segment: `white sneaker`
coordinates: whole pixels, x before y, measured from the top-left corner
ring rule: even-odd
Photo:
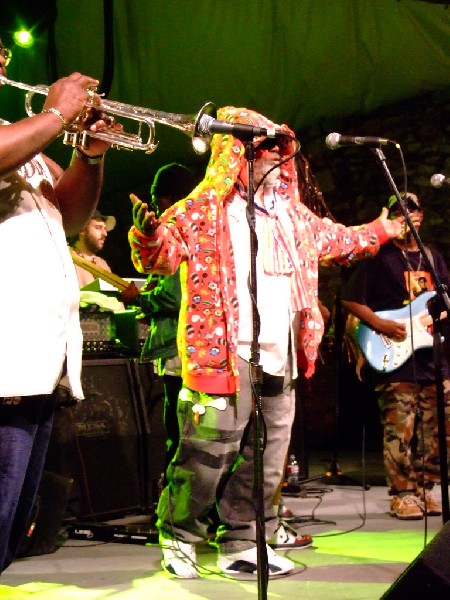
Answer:
[[[219,554],[217,564],[220,570],[224,573],[232,575],[243,574],[247,573],[252,574],[256,573],[257,569],[257,547],[256,546],[243,551],[225,554],[222,554],[219,548]],[[269,576],[286,574],[294,570],[295,564],[290,560],[284,557],[278,555],[267,545],[268,564]]]
[[[163,559],[161,563],[164,570],[175,577],[183,579],[193,579],[199,577],[196,564],[196,553],[194,544],[187,543],[174,539],[165,539],[160,538],[160,544],[163,555]]]
[[[301,535],[297,533],[297,531],[284,522],[280,520],[274,534],[268,541],[269,547],[275,548],[302,549],[312,545],[312,537],[308,534]]]

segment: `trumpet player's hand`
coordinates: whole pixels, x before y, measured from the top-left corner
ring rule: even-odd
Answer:
[[[78,124],[79,128],[95,132],[123,133],[123,125],[115,122],[113,117],[94,107],[91,107],[86,110]],[[86,155],[97,156],[103,154],[111,146],[111,142],[105,140],[101,140],[93,137],[89,137],[89,144],[87,148],[83,148],[82,150]]]
[[[132,213],[134,226],[142,233],[150,237],[156,236],[156,231],[159,223],[154,212],[148,210],[148,205],[140,200],[135,194],[131,194],[130,197],[132,204]]]
[[[78,73],[74,73],[69,76],[59,80],[50,87],[43,109],[56,109],[68,125],[72,123],[80,130],[89,130],[93,132],[103,131],[122,132],[123,126],[114,122],[112,117],[101,111],[101,98],[95,91],[99,83],[97,79]],[[103,154],[111,145],[110,141],[101,140],[90,137],[88,148],[83,148],[83,152],[89,156],[97,156]]]
[[[43,109],[56,109],[62,116],[67,124],[71,123],[81,115],[87,104],[98,106],[101,99],[94,91],[100,82],[96,79],[76,72],[68,76],[58,80],[50,86],[46,99],[44,103]]]

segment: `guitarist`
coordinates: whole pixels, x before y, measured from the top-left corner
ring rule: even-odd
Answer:
[[[114,216],[105,216],[101,214],[99,210],[96,210],[89,221],[74,239],[71,244],[76,253],[86,260],[99,266],[110,273],[111,269],[106,260],[97,255],[103,248],[109,232],[113,230],[116,224],[116,220]],[[95,280],[95,276],[81,266],[75,265],[80,289]]]
[[[112,231],[116,225],[116,218],[110,215],[108,216],[101,214],[99,210],[95,210],[92,216],[83,229],[75,236],[70,240],[70,244],[74,251],[84,262],[91,263],[102,270],[108,273],[112,273],[111,269],[107,261],[98,255],[102,250],[108,235]],[[131,281],[126,288],[117,293],[117,298],[126,306],[133,304],[138,304],[139,290],[135,284]],[[99,275],[88,270],[89,265],[83,266],[75,263],[75,268],[80,289],[84,287],[96,279]]]
[[[374,384],[380,409],[383,429],[383,455],[390,500],[390,515],[399,519],[422,519],[424,515],[440,515],[442,511],[441,505],[435,498],[432,491],[434,486],[439,483],[439,453],[437,431],[436,400],[436,389],[432,347],[418,349],[401,367],[387,374],[376,371],[369,366],[365,367],[365,376]],[[434,290],[433,280],[411,232],[405,231],[402,235],[384,245],[376,256],[363,261],[359,264],[342,292],[342,304],[347,310],[376,331],[396,341],[403,341],[407,336],[409,325],[392,319],[381,318],[376,312],[402,308],[423,292]],[[417,231],[422,223],[424,214],[417,195],[408,192],[406,199],[408,212]],[[427,256],[442,283],[448,284],[448,273],[442,256],[433,249],[426,248]],[[388,204],[390,218],[401,216],[402,212],[396,197],[392,195]],[[445,379],[444,383],[446,414],[450,416],[450,383],[445,365]],[[418,452],[415,456],[412,443],[417,426]]]

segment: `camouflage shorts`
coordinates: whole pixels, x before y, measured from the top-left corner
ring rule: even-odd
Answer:
[[[397,382],[378,386],[377,391],[382,423],[384,432],[383,451],[387,482],[391,489],[391,494],[406,490],[415,490],[418,485],[431,485],[440,481],[440,469],[436,391],[436,385],[428,383]],[[450,382],[446,381],[444,387],[444,402],[445,406],[447,449],[450,441]]]

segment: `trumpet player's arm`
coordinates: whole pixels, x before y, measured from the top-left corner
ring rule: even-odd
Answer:
[[[0,179],[18,169],[27,162],[34,156],[39,153],[58,136],[62,129],[62,123],[57,117],[46,114],[40,114],[17,122],[0,127]]]
[[[405,339],[406,335],[406,325],[391,319],[385,319],[378,316],[369,306],[352,301],[346,300],[341,300],[343,307],[353,314],[362,321],[368,324],[373,329],[378,332],[383,334],[392,339],[398,341]]]
[[[42,112],[16,122],[0,127],[0,178],[18,169],[37,154],[43,152],[47,146],[59,136],[67,125],[73,122],[82,112],[91,96],[87,90],[99,84],[97,79],[77,73],[73,73],[67,77],[61,78],[50,86],[43,107]],[[100,98],[94,94],[93,103],[100,103]]]
[[[92,165],[79,159],[73,159],[69,168],[65,171],[49,157],[42,154],[52,176],[55,192],[59,202],[62,214],[64,226],[67,234],[72,235],[81,230],[95,208],[98,201],[103,178],[103,158],[98,165]],[[53,115],[44,114],[29,118],[27,123],[20,122],[0,127],[0,179],[18,169],[30,160],[60,133],[62,122]],[[46,122],[43,126],[44,131],[41,131],[41,122]],[[38,125],[34,126],[32,121],[37,121]]]
[[[176,272],[182,261],[186,260],[188,256],[187,248],[176,226],[168,220],[162,223],[157,220],[154,212],[148,210],[148,206],[135,195],[131,194],[133,221],[133,225],[129,231],[128,238],[131,250],[131,259],[137,271],[141,273],[156,273],[164,275],[171,275]]]
[[[43,152],[45,148],[75,122],[78,129],[95,132],[109,128],[115,131],[122,131],[122,126],[114,123],[113,119],[101,111],[101,99],[93,90],[99,82],[91,77],[76,72],[67,77],[61,78],[50,86],[41,112],[21,121],[0,127],[0,177],[18,169],[36,155]],[[89,137],[90,143],[88,149],[78,150],[74,156],[69,167],[65,171],[51,159],[43,154],[52,176],[55,193],[60,206],[65,230],[68,236],[80,231],[88,220],[97,205],[103,179],[103,155],[110,146],[110,142]]]
[[[52,161],[47,157],[45,157],[55,179],[55,190],[62,213],[64,228],[68,235],[76,234],[81,230],[89,219],[96,207],[100,196],[103,181],[104,167],[104,156],[110,144],[102,140],[90,138],[89,149],[75,149],[69,166],[64,172]],[[115,132],[122,130],[122,126],[114,123],[112,119],[102,113],[90,109],[85,119],[81,124],[84,128],[92,131],[111,130]]]

